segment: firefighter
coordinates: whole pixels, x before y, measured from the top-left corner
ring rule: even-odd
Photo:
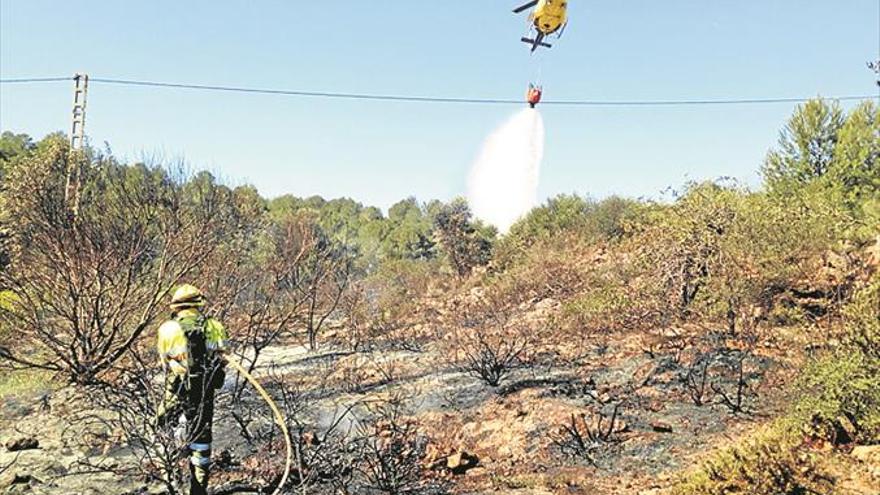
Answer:
[[[160,426],[175,426],[182,414],[186,419],[186,438],[189,455],[190,475],[190,495],[206,495],[210,465],[214,392],[222,386],[225,378],[223,353],[227,350],[227,333],[224,327],[218,320],[205,316],[203,309],[207,301],[202,292],[194,286],[186,284],[177,288],[173,293],[170,306],[173,317],[158,328],[158,352],[165,371],[165,387],[164,398],[157,415]]]

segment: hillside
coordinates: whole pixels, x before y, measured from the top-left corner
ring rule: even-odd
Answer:
[[[191,176],[153,164],[125,164],[93,150],[72,155],[57,135],[38,142],[6,132],[1,140],[3,242],[0,309],[1,493],[180,493],[183,437],[155,422],[164,377],[154,348],[156,328],[165,317],[169,290],[183,282],[196,283],[208,293],[210,310],[232,333],[231,357],[255,374],[282,409],[297,459],[282,493],[493,494],[880,494],[880,125],[874,103],[864,103],[848,111],[819,99],[798,107],[761,169],[765,184],[755,191],[728,180],[686,184],[666,202],[562,195],[534,209],[503,235],[474,219],[465,201],[399,202],[387,214],[350,200],[263,198],[251,187],[228,188],[206,173]],[[285,448],[268,408],[242,378],[230,370],[218,395],[214,431],[214,493],[271,493],[282,477]],[[79,210],[68,210],[64,183],[70,166],[80,167],[83,183]]]

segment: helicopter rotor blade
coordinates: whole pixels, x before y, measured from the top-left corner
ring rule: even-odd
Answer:
[[[537,5],[538,4],[538,0],[534,0],[514,9],[512,13],[520,13],[524,11]]]

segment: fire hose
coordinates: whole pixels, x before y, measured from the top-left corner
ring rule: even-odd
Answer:
[[[284,472],[275,490],[272,495],[279,495],[287,480],[290,472],[293,455],[293,449],[286,421],[280,410],[274,401],[261,384],[237,362],[233,360],[228,356],[224,356],[225,361],[234,369],[244,377],[257,391],[273,412],[275,421],[279,427],[283,435],[286,446],[286,458]]]

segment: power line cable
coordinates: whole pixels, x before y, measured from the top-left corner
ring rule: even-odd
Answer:
[[[334,92],[324,92],[240,87],[162,82],[129,80],[102,78],[90,78],[91,82],[110,84],[168,88],[213,91],[217,91],[264,94],[325,98],[370,100],[412,102],[453,103],[511,104],[516,103],[521,104],[522,100],[501,99],[418,96],[369,94]]]
[[[195,84],[92,77],[89,82],[119,85],[203,91],[229,92],[321,98],[422,103],[479,104],[522,105],[523,99],[478,98],[423,96],[310,91]],[[546,100],[541,105],[566,106],[671,106],[726,105],[773,104],[788,103],[801,103],[812,99],[801,97],[783,98],[719,99],[665,100]],[[0,83],[54,82],[71,80],[73,78],[58,78],[4,79]],[[861,100],[875,98],[870,95],[847,95],[828,98],[833,100],[846,101]]]
[[[10,84],[33,83],[56,82],[69,81],[73,80],[73,77],[47,77],[45,78],[28,78],[6,79],[0,79],[0,84]]]
[[[558,100],[544,101],[540,105],[587,106],[687,106],[710,105],[739,105],[762,104],[801,103],[811,100],[813,98],[797,97],[789,98],[767,98],[745,99],[714,99],[692,100],[643,100],[639,101],[621,100]],[[824,97],[829,100],[846,101],[862,100],[872,98],[872,96],[845,95],[847,96]]]

